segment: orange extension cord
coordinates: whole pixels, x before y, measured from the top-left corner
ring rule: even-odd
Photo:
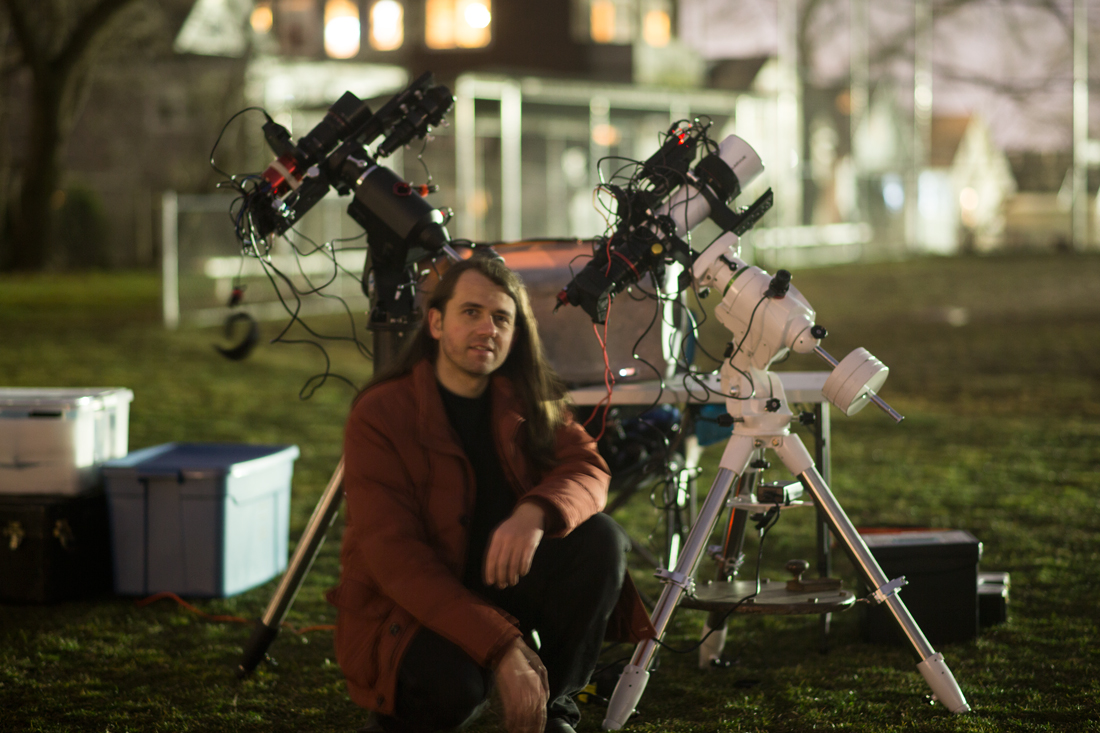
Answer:
[[[233,623],[252,624],[254,621],[235,616],[207,614],[181,598],[177,594],[169,592],[160,592],[135,602],[136,606],[143,607],[163,599],[172,599],[179,605],[205,619],[221,623]],[[335,625],[318,625],[297,629],[286,621],[280,625],[299,635],[314,631],[331,631],[336,629]]]

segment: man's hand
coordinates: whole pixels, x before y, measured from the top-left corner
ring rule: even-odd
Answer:
[[[497,526],[490,538],[485,561],[484,577],[486,585],[502,588],[514,585],[530,570],[535,552],[543,536],[545,527],[545,511],[538,503],[527,501],[517,505],[510,517]]]
[[[542,733],[546,723],[546,712],[549,690],[546,670],[537,654],[528,647],[522,639],[517,639],[508,649],[498,663],[494,673],[496,686],[500,693],[504,715],[504,724],[508,733]]]

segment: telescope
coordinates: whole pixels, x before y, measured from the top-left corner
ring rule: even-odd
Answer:
[[[713,313],[732,336],[720,367],[719,393],[725,403],[727,424],[733,427],[713,482],[673,568],[659,568],[656,574],[665,586],[650,617],[658,636],[639,642],[609,701],[602,728],[615,731],[625,725],[645,691],[658,646],[679,603],[687,596],[697,603],[704,599],[694,586],[698,564],[734,486],[770,450],[799,481],[872,591],[866,601],[886,606],[918,662],[917,668],[938,702],[955,714],[971,710],[942,654],[934,650],[899,595],[906,578],[888,578],[824,480],[798,436],[789,430],[793,415],[780,379],[768,369],[791,352],[819,355],[833,368],[821,391],[828,402],[850,417],[870,403],[878,406],[899,423],[903,418],[877,395],[890,370],[862,347],[838,362],[819,345],[827,331],[815,321],[815,310],[791,283],[791,273],[781,269],[774,276],[740,259],[740,237],[771,207],[770,189],[747,209],[734,213],[726,204],[764,170],[760,159],[748,144],[732,134],[690,171],[688,165],[707,128],[674,126],[660,150],[644,163],[625,188],[610,187],[616,201],[618,222],[613,233],[561,293],[558,301],[581,306],[596,323],[605,322],[613,297],[649,271],[658,284],[671,263],[684,267],[677,280],[677,293],[692,287],[701,292],[713,288],[723,294]],[[698,255],[681,238],[706,217],[712,218],[725,232]],[[735,610],[758,594],[731,602],[718,592],[706,603]],[[704,651],[716,658],[725,640],[725,615],[717,635]],[[737,549],[735,542],[724,547],[725,561],[738,560],[726,554]],[[851,603],[848,597],[837,603],[837,610]]]
[[[403,333],[414,320],[415,263],[449,249],[450,236],[445,228],[451,211],[433,207],[424,199],[429,191],[426,186],[414,187],[378,161],[416,138],[423,139],[433,127],[439,125],[454,102],[449,88],[434,84],[431,72],[424,74],[374,112],[352,92],[346,92],[327,111],[321,122],[294,144],[287,129],[270,118],[263,127],[264,137],[275,156],[252,189],[245,192],[242,208],[237,217],[237,236],[246,252],[260,253],[260,241],[285,233],[332,189],[340,195],[353,194],[347,212],[366,231],[371,268],[365,267],[361,287],[369,298],[371,270],[375,292],[368,327],[377,332]],[[376,340],[376,349],[390,350],[393,345]],[[382,138],[372,155],[367,146]]]
[[[591,260],[558,295],[559,306],[567,304],[580,306],[598,325],[605,322],[610,304],[615,295],[639,280],[644,272],[652,272],[655,283],[662,282],[667,265],[675,263],[689,269],[695,257],[690,246],[682,238],[704,219],[710,216],[723,230],[742,234],[752,227],[773,204],[773,196],[770,188],[748,208],[735,214],[726,205],[764,170],[760,158],[748,144],[735,135],[728,136],[693,169],[688,168],[702,142],[714,146],[706,136],[708,125],[695,121],[679,123],[671,127],[661,148],[642,164],[640,173],[624,187],[607,185],[616,202],[617,224],[613,234],[598,247]]]

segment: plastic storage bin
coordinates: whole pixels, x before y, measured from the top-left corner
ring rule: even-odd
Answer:
[[[187,596],[220,597],[235,595],[270,579],[286,568],[292,465],[299,454],[298,447],[235,444],[172,443],[136,451],[123,459],[108,462],[103,468],[110,518],[115,589],[118,594],[131,595],[171,592]]]
[[[967,641],[977,636],[979,623],[978,604],[978,568],[983,546],[970,532],[962,530],[930,530],[921,531],[877,532],[863,535],[864,540],[889,579],[905,575],[907,583],[900,591],[901,598],[932,645]],[[866,608],[862,623],[862,635],[865,641],[901,645],[902,637],[884,603]]]
[[[0,388],[0,494],[77,495],[94,489],[100,482],[100,467],[103,462],[126,455],[128,447],[129,406],[133,398],[132,390],[119,388],[42,389],[36,388]]]

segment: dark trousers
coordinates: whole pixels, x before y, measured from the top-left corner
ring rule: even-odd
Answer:
[[[534,630],[540,641],[538,653],[548,673],[549,691],[548,718],[559,718],[575,726],[581,717],[572,696],[585,687],[598,659],[608,619],[619,597],[630,539],[610,516],[598,513],[564,538],[543,540],[536,552],[530,572],[517,585],[503,590],[482,585],[472,589],[519,620],[523,633],[529,640]],[[493,672],[478,665],[456,645],[423,627],[411,641],[399,668],[394,716],[378,716],[384,730],[396,733],[426,733],[460,728],[478,716],[487,704],[493,685]]]

